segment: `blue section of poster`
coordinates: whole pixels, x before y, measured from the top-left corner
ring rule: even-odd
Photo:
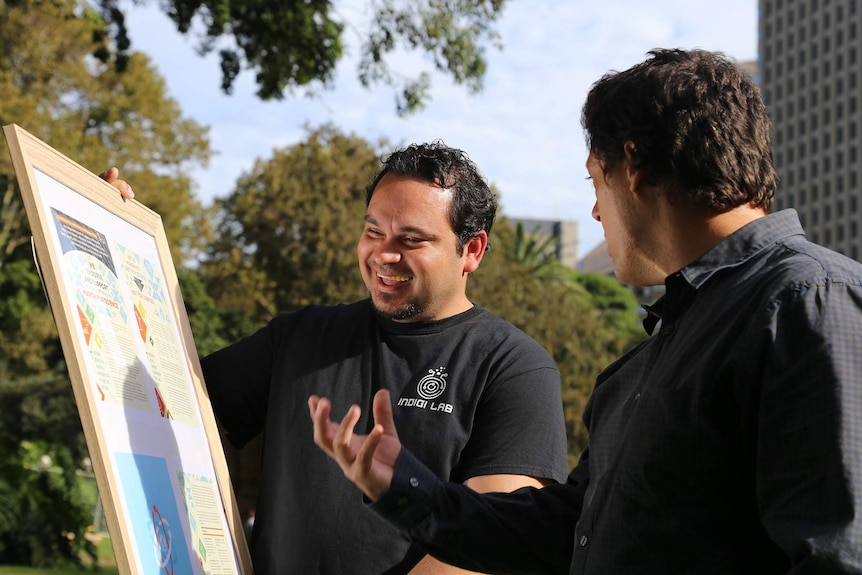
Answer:
[[[143,565],[142,575],[192,575],[198,571],[193,570],[170,476],[166,463],[163,458],[131,453],[115,453],[115,458],[137,549]]]

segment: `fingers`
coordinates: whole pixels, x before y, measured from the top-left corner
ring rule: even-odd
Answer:
[[[351,406],[339,424],[330,420],[331,404],[326,398],[310,396],[308,402],[314,429],[314,442],[325,452],[338,463],[346,477],[359,487],[372,500],[376,500],[388,491],[390,487],[395,464],[401,449],[394,426],[394,420],[388,391],[380,391],[375,395],[372,410],[378,421],[367,435],[354,434],[355,426],[360,421],[361,411],[357,405]]]
[[[99,177],[112,184],[119,176],[119,171],[116,167],[112,167],[98,175]]]
[[[351,441],[353,437],[353,431],[360,417],[361,411],[358,406],[354,405],[349,408],[347,413],[338,427],[333,442],[333,449],[335,453],[336,459],[346,472],[355,460],[356,456],[351,450]]]
[[[308,401],[311,417],[313,421],[314,441],[319,447],[331,457],[335,458],[334,450],[332,446],[334,433],[330,433],[330,429],[333,425],[329,418],[331,409],[331,404],[326,398],[322,399],[316,396],[311,396]]]
[[[365,441],[360,448],[354,460],[354,466],[358,466],[361,476],[365,477],[370,476],[375,453],[382,437],[384,434],[384,427],[377,423],[367,436]]]
[[[101,178],[119,190],[122,198],[125,199],[133,199],[135,195],[130,185],[125,180],[119,179],[119,171],[116,167],[112,167],[98,175]]]
[[[389,391],[381,388],[375,395],[372,408],[374,420],[377,424],[382,426],[382,429],[391,436],[397,437]]]

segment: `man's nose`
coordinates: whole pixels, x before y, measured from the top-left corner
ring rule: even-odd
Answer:
[[[599,222],[601,222],[601,217],[599,211],[598,202],[596,201],[592,209],[591,215],[593,219]]]
[[[375,249],[373,255],[375,263],[383,265],[397,263],[401,261],[401,254],[394,241],[381,241]]]

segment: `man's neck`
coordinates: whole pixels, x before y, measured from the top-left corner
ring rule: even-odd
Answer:
[[[698,207],[676,208],[668,212],[670,220],[666,229],[669,236],[667,245],[671,247],[666,255],[665,268],[669,275],[683,268],[744,226],[766,215],[765,209],[744,205],[719,214],[708,212]]]

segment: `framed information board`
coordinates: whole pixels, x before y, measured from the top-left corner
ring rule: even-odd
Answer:
[[[124,575],[178,575],[183,574],[252,575],[251,563],[213,412],[203,382],[201,369],[160,216],[135,200],[122,200],[118,190],[14,124],[3,127],[32,233],[35,252],[66,360],[120,573]]]

